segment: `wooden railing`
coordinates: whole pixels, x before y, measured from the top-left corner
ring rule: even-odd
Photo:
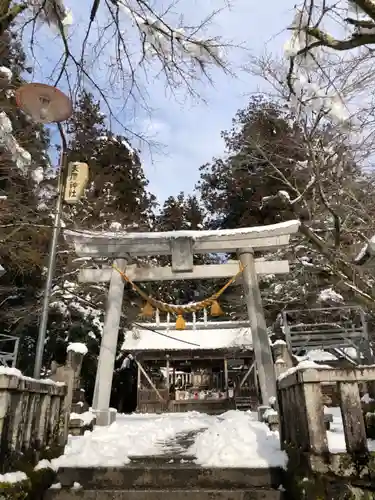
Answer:
[[[366,367],[347,370],[322,368],[296,368],[293,373],[283,374],[278,380],[278,401],[280,421],[280,435],[281,445],[284,450],[290,447],[306,452],[322,455],[329,452],[324,415],[324,408],[322,384],[336,384],[340,397],[340,405],[347,453],[366,453],[368,450],[365,421],[362,409],[359,385],[365,384],[372,387],[375,381],[375,367]]]
[[[51,381],[42,381],[26,378],[21,376],[4,373],[0,375],[0,472],[7,472],[13,469],[14,464],[23,456],[27,457],[28,462],[37,462],[42,451],[48,449],[58,455],[64,448],[66,439],[64,429],[64,402],[68,387],[62,384],[55,383]]]

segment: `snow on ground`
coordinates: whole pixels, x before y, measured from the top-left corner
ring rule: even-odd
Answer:
[[[279,436],[277,432],[271,432],[266,424],[257,421],[257,414],[232,410],[227,412],[220,417],[216,418],[207,430],[197,436],[195,443],[191,447],[189,452],[197,457],[197,462],[203,466],[220,467],[226,466],[233,467],[241,467],[264,468],[275,466],[285,467],[287,463],[287,456],[285,452],[280,450]]]
[[[346,451],[346,447],[342,421],[341,412],[340,408],[334,407],[336,408],[327,408],[324,413],[331,413],[333,416],[333,421],[331,424],[330,429],[327,433],[327,437],[328,441],[329,449],[331,453],[340,453]],[[368,440],[369,451],[375,451],[375,440]]]
[[[121,466],[130,462],[129,456],[138,456],[171,454],[171,442],[177,435],[197,431],[194,443],[187,449],[182,449],[178,455],[182,460],[184,455],[195,456],[196,462],[204,467],[241,467],[264,468],[272,466],[286,467],[287,456],[280,448],[278,433],[270,431],[266,424],[258,422],[256,413],[231,410],[221,415],[211,416],[196,412],[179,413],[118,415],[115,423],[108,427],[96,427],[93,432],[88,432],[83,436],[76,437],[70,436],[64,455],[52,461],[52,466],[56,468],[62,466],[85,466],[89,467],[104,466]],[[330,452],[337,453],[346,451],[340,408],[326,408],[325,412],[334,414],[331,429],[327,434]],[[369,449],[375,452],[375,441],[369,441]]]
[[[117,421],[108,427],[96,427],[92,433],[88,432],[82,437],[70,437],[64,455],[55,460],[55,466],[120,466],[129,462],[129,456],[159,455],[163,453],[163,445],[178,433],[183,432],[195,431],[209,426],[212,422],[212,417],[193,412],[178,414],[164,414],[160,415],[152,414],[117,415]]]
[[[287,457],[280,449],[278,434],[271,432],[265,424],[256,421],[256,414],[230,411],[222,415],[212,416],[196,412],[161,414],[163,415],[148,414],[118,415],[117,421],[108,427],[96,427],[92,433],[88,432],[83,437],[70,437],[64,456],[60,457],[54,461],[54,466],[120,466],[129,462],[129,456],[160,455],[168,451],[167,443],[178,434],[203,430],[197,437],[195,442],[184,454],[195,455],[199,464],[210,466],[220,466],[235,467],[244,466],[252,467],[285,466]]]

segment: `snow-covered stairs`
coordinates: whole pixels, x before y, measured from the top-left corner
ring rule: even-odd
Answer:
[[[228,468],[203,468],[188,461],[190,457],[186,457],[186,462],[172,462],[173,458],[166,456],[156,461],[154,457],[143,457],[140,463],[135,462],[119,468],[64,468],[59,470],[58,479],[62,487],[58,489],[49,489],[42,500],[186,500],[286,500],[281,485],[283,481],[282,469],[276,468],[262,469]]]

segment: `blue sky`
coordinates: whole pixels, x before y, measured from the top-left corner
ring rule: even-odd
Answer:
[[[249,58],[248,53],[260,55],[265,51],[280,54],[282,46],[287,36],[285,28],[291,20],[294,3],[290,0],[279,2],[272,0],[266,0],[262,3],[254,0],[232,0],[232,9],[221,11],[214,19],[209,29],[210,34],[218,35],[235,45],[243,45],[247,49],[233,49],[227,55],[236,77],[231,77],[216,69],[211,73],[214,81],[213,87],[205,81],[196,84],[195,88],[204,100],[200,101],[181,95],[177,101],[166,90],[162,79],[156,79],[149,75],[142,83],[147,87],[148,101],[151,111],[147,113],[139,107],[129,107],[119,117],[131,129],[144,133],[162,146],[149,149],[146,145],[142,147],[142,158],[146,175],[150,181],[150,189],[162,203],[169,195],[176,195],[179,191],[192,192],[199,177],[198,169],[203,164],[210,161],[212,157],[221,155],[224,151],[224,145],[219,133],[231,126],[231,121],[238,109],[246,105],[248,95],[265,87],[262,81],[240,70]],[[47,82],[47,76],[59,52],[58,43],[42,28],[39,38],[40,64],[35,73],[34,79]],[[196,24],[214,9],[224,5],[224,0],[181,0],[175,10],[184,15],[186,22],[190,24]],[[83,32],[82,23],[86,22],[91,0],[81,0],[77,12],[77,0],[65,0],[72,8],[76,24],[71,29],[71,41],[78,47]],[[98,75],[105,75],[106,61],[96,62]],[[157,9],[162,7],[162,0],[153,0],[152,4]],[[116,86],[111,91],[115,97]],[[136,147],[142,146],[134,139]]]

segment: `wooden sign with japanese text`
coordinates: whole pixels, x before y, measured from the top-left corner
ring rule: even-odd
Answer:
[[[68,173],[66,183],[64,201],[69,204],[74,204],[78,202],[82,195],[87,184],[89,177],[89,169],[88,164],[80,162],[70,162],[68,166]]]

